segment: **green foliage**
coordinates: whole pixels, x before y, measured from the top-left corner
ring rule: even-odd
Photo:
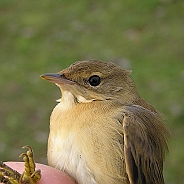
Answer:
[[[184,1],[178,0],[122,1],[118,0],[112,1],[108,0],[96,1],[53,1],[47,0],[43,1],[37,0],[27,1],[1,0],[0,5],[0,108],[0,160],[18,160],[18,156],[21,152],[21,146],[28,144],[32,146],[35,152],[36,160],[38,162],[46,163],[46,148],[49,129],[49,117],[52,110],[56,103],[54,100],[60,98],[60,92],[55,86],[40,79],[39,75],[43,73],[56,72],[68,66],[72,63],[78,60],[93,59],[97,59],[116,62],[126,68],[133,70],[132,76],[137,85],[140,94],[149,102],[166,115],[166,122],[171,132],[171,139],[169,143],[170,152],[166,158],[165,171],[166,183],[184,183],[183,175],[184,151],[184,146],[183,142],[184,138],[184,97],[184,36],[183,32],[184,28],[183,20],[184,16]]]

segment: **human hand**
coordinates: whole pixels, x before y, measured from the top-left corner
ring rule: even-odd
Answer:
[[[38,181],[37,184],[51,184],[49,183],[56,184],[76,184],[76,183],[70,176],[65,173],[61,171],[46,165],[41,164],[37,163],[36,164],[36,169],[40,169],[41,171],[41,176],[42,174],[41,180]],[[22,173],[24,170],[24,162],[5,162],[5,164],[12,168],[20,173]]]

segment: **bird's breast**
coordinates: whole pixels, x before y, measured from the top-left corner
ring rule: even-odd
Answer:
[[[50,127],[50,132],[48,144],[48,161],[50,165],[66,172],[76,179],[78,183],[83,184],[108,183],[110,184],[115,182],[118,184],[120,181],[125,180],[124,173],[125,175],[125,170],[123,152],[122,146],[123,142],[122,135],[122,128],[119,122],[106,113],[106,109],[102,107],[100,108],[92,105],[92,103],[74,105],[73,108],[63,109],[63,104],[59,103],[55,108],[51,116]]]
[[[49,144],[48,155],[48,159],[49,165],[50,165],[67,173],[81,184],[85,184],[87,183],[92,184],[96,184],[96,183],[93,177],[89,171],[89,169],[86,162],[86,159],[82,153],[81,147],[77,144],[75,140],[76,138],[75,136],[69,133],[67,138],[61,135],[59,136],[50,134],[49,139]],[[59,132],[62,133],[62,132],[63,131]],[[66,135],[64,132],[63,133]]]

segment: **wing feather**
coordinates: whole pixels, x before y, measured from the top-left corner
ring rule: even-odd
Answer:
[[[123,122],[122,121],[124,136],[124,151],[125,157],[126,171],[128,175],[130,183],[133,184],[164,184],[163,171],[163,163],[165,152],[167,149],[167,139],[169,134],[165,126],[161,117],[158,113],[153,112],[142,107],[137,105],[133,105],[131,106],[127,106],[126,109],[127,110],[124,115]]]

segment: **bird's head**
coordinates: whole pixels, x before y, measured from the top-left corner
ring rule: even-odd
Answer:
[[[54,83],[60,88],[62,93],[66,91],[71,93],[75,98],[77,102],[87,102],[96,101],[113,100],[117,100],[125,104],[130,103],[136,98],[138,94],[135,86],[133,81],[130,76],[131,72],[120,67],[114,64],[114,63],[95,60],[89,60],[85,61],[80,61],[73,64],[69,67],[55,74],[44,74],[40,77]]]

